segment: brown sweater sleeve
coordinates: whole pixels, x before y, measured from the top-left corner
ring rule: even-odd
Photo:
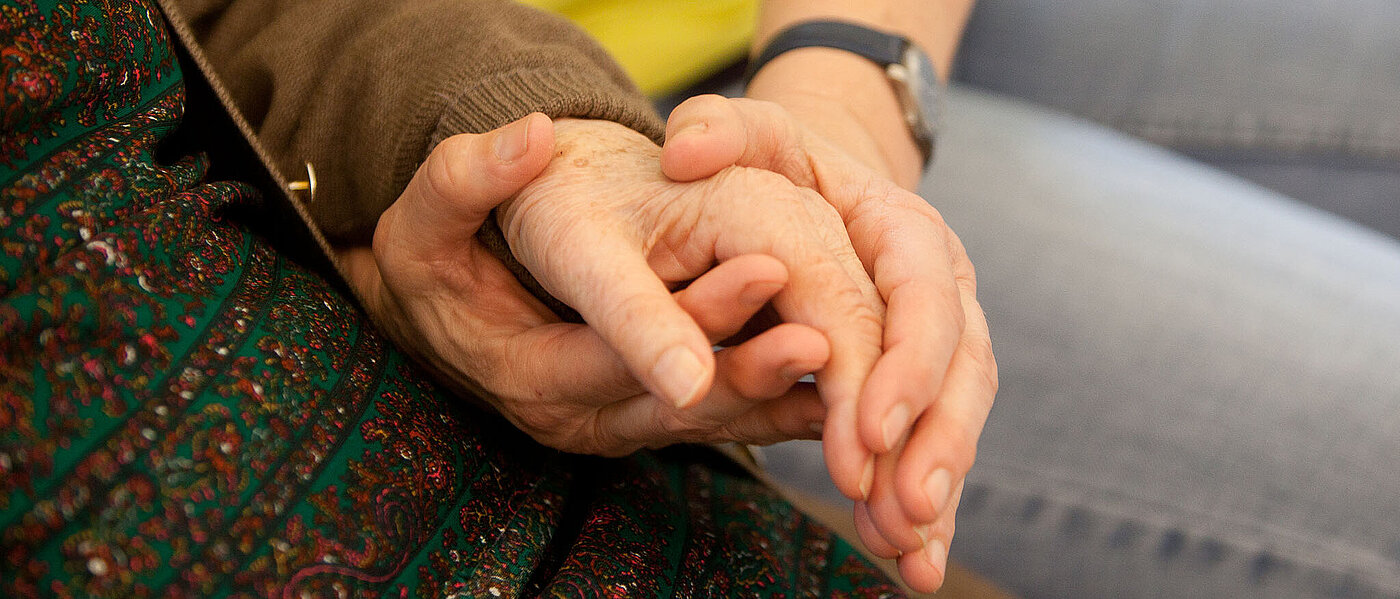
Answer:
[[[458,133],[488,131],[537,110],[551,116],[615,120],[660,142],[664,128],[651,106],[601,48],[567,22],[532,9],[497,0],[177,0],[219,77],[228,85],[237,104],[285,173],[302,173],[305,161],[315,165],[319,182],[310,213],[317,224],[334,243],[368,242],[379,215],[395,200],[427,153],[442,139]]]

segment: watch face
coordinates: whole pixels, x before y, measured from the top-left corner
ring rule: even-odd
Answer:
[[[939,81],[935,70],[928,56],[913,44],[908,44],[903,61],[909,72],[909,79],[908,83],[910,90],[917,100],[921,115],[918,123],[910,123],[911,127],[916,127],[919,134],[932,143],[941,117],[939,102],[942,96]]]

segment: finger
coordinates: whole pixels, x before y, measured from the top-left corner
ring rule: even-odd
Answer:
[[[783,323],[738,346],[725,349],[717,354],[722,393],[749,401],[775,398],[782,394],[803,376],[822,369],[830,358],[830,348],[825,336],[813,328],[793,323]],[[718,403],[715,398],[707,398],[704,407],[711,410]]]
[[[540,269],[540,281],[550,293],[575,309],[623,359],[633,373],[650,392],[678,407],[691,405],[702,396],[710,386],[715,371],[710,341],[693,319],[682,309],[644,257],[639,241],[605,231],[577,228],[562,230],[552,243],[553,247],[571,248],[567,256],[556,254],[544,257],[553,264]]]
[[[938,213],[917,197],[889,184],[881,191],[891,198],[873,198],[864,193],[827,193],[827,200],[839,209],[861,262],[867,265],[888,308],[883,354],[861,395],[858,422],[861,441],[871,452],[887,452],[903,437],[913,419],[933,400],[960,334],[962,313],[946,246],[947,228]],[[678,106],[669,119],[667,147],[663,148],[663,171],[675,180],[705,176],[729,164],[774,170],[801,184],[815,180],[799,131],[778,106],[762,102],[699,95]]]
[[[789,271],[789,283],[771,302],[784,321],[809,325],[826,335],[832,347],[827,366],[816,374],[817,385],[830,411],[823,432],[823,450],[836,487],[851,499],[865,499],[872,475],[870,453],[860,441],[856,427],[856,404],[862,387],[881,352],[884,305],[852,250],[838,214],[812,190],[796,188],[772,173],[738,168],[706,181],[721,185],[735,182],[755,192],[738,197],[720,195],[710,198],[708,206],[721,213],[759,212],[767,217],[729,223],[716,236],[715,254],[720,257],[749,253],[766,253],[782,261]]]
[[[679,410],[647,394],[600,407],[597,428],[604,429],[619,446],[654,447],[677,442],[710,442],[733,441],[764,444],[790,439],[815,437],[812,425],[825,416],[825,406],[810,385],[793,386],[806,373],[821,368],[827,355],[826,338],[810,328],[794,324],[783,324],[736,347],[721,351],[717,356],[719,378],[707,396],[689,409]]]
[[[829,410],[822,442],[828,468],[838,489],[855,501],[868,496],[874,463],[858,429],[857,399],[880,351],[883,306],[847,236],[846,226],[827,201],[818,195],[819,204],[832,214],[832,223],[821,223],[814,230],[826,235],[839,234],[840,239],[827,239],[828,245],[848,249],[850,260],[836,260],[856,284],[862,309],[822,311],[839,301],[842,287],[825,283],[807,287],[804,280],[811,280],[812,267],[789,265],[792,282],[776,303],[779,312],[790,322],[806,322],[829,334],[833,350],[832,361],[817,377]],[[671,114],[669,145],[662,150],[662,172],[676,179],[693,178],[732,164],[777,172],[796,185],[815,186],[816,181],[800,131],[777,105],[745,99],[692,98]],[[861,329],[875,334],[874,340],[865,339]],[[817,308],[801,316],[802,305]],[[800,204],[819,217],[808,203]],[[826,318],[836,312],[838,319]]]
[[[903,553],[916,552],[928,542],[928,524],[932,521],[915,522],[909,518],[900,504],[896,494],[894,478],[898,455],[893,454],[886,454],[875,457],[876,471],[874,483],[867,506],[867,510],[872,524],[886,542]]]
[[[540,113],[533,114],[484,135],[463,134],[450,137],[438,144],[420,167],[399,199],[385,214],[391,225],[411,226],[411,231],[395,231],[392,226],[385,233],[419,255],[429,256],[442,251],[455,251],[461,243],[469,242],[491,210],[521,189],[542,172],[553,156],[554,139],[551,119]]]
[[[724,261],[694,281],[684,289],[674,294],[677,302],[696,322],[712,342],[718,342],[734,335],[785,285],[788,279],[786,267],[778,260],[767,255],[750,254],[735,257]]]
[[[900,554],[899,550],[887,542],[884,537],[876,528],[871,519],[867,504],[857,501],[854,507],[853,514],[855,527],[858,535],[869,551],[878,557],[889,559],[897,558]]]
[[[774,305],[784,320],[807,324],[825,333],[831,345],[831,356],[825,368],[816,373],[816,381],[830,410],[823,432],[823,450],[832,480],[842,493],[854,500],[867,499],[873,478],[873,456],[861,441],[857,430],[858,400],[862,389],[880,354],[884,307],[857,262],[854,272],[819,243],[804,247],[781,248],[775,254],[789,263],[790,283],[775,299]],[[839,222],[825,226],[840,228]]]
[[[950,508],[930,529],[928,543],[918,551],[904,554],[899,558],[898,565],[901,577],[910,587],[919,592],[933,592],[940,588],[946,578],[946,570],[948,553],[955,530],[956,510],[962,494],[961,485],[954,494],[953,502]]]
[[[931,404],[938,391],[964,327],[964,312],[957,279],[945,239],[951,233],[936,212],[919,198],[900,190],[889,190],[895,197],[885,202],[876,202],[854,209],[848,224],[855,247],[868,249],[862,257],[873,266],[874,284],[887,304],[883,352],[861,394],[859,423],[862,442],[875,453],[889,451],[903,438],[912,422]]]
[[[730,441],[752,445],[765,445],[799,439],[820,439],[820,424],[826,416],[826,408],[814,386],[807,383],[796,383],[778,397],[761,402],[751,410],[732,419],[724,426],[716,441]]]
[[[512,335],[500,354],[500,364],[482,369],[494,374],[493,389],[513,389],[516,397],[558,396],[558,389],[568,389],[573,399],[594,407],[643,393],[646,389],[629,371],[621,356],[591,328],[554,324],[532,327]],[[699,323],[712,340],[727,337],[763,306],[786,283],[786,270],[780,262],[768,256],[746,255],[725,261],[695,280],[685,289],[674,294],[677,303]],[[825,340],[805,337],[791,341],[816,347],[807,350],[808,372],[819,368],[826,358]],[[510,324],[510,314],[487,315],[486,320]],[[751,370],[756,366],[744,363],[743,368]],[[783,355],[769,350],[772,357]],[[777,397],[780,391],[764,398]],[[799,378],[794,376],[787,386]]]
[[[897,494],[903,507],[913,519],[927,521],[941,515],[948,501],[948,489],[963,479],[975,460],[976,444],[994,400],[997,389],[996,361],[992,353],[985,319],[975,298],[965,294],[964,305],[967,311],[967,326],[936,402],[917,423],[899,459],[896,478]]]
[[[793,280],[774,303],[785,320],[807,323],[826,334],[831,346],[831,355],[825,368],[816,373],[816,381],[830,412],[823,428],[823,451],[833,482],[842,493],[854,500],[868,499],[874,475],[873,456],[860,440],[857,429],[858,397],[869,373],[878,358],[880,349],[881,305],[873,305],[851,285],[852,281],[835,276],[821,277],[814,268],[794,268]],[[840,282],[847,286],[844,293]]]
[[[731,99],[716,95],[703,95],[688,99],[675,108],[668,119],[666,137],[661,158],[663,174],[676,181],[690,181],[710,176],[727,166],[736,165],[765,169],[782,174],[800,185],[811,183],[811,169],[806,164],[802,135],[798,127],[778,105],[749,99]]]
[[[515,399],[535,403],[543,397],[555,402],[565,399],[580,409],[600,405],[645,392],[642,384],[632,375],[622,357],[592,329],[584,325],[565,323],[550,323],[520,331],[508,337],[495,352],[478,352],[495,363],[481,369],[491,389]]]
[[[570,421],[620,399],[642,396],[646,389],[631,375],[622,359],[593,329],[578,325],[557,323],[533,326],[509,335],[503,346],[480,361],[495,361],[482,367],[488,387],[520,408],[508,414],[519,426],[561,448],[575,448],[591,430],[570,426]],[[736,419],[737,412],[760,410],[753,417],[742,419],[729,436],[747,443],[770,443],[788,439],[817,437],[811,424],[822,420],[826,411],[812,388],[795,393],[806,399],[767,403],[755,409],[755,399],[774,399],[783,396],[802,375],[821,368],[829,352],[824,336],[809,328],[787,324],[758,342],[720,352],[717,361],[725,377],[716,388],[739,387],[728,396],[749,398],[729,400],[736,414],[720,415],[724,420]],[[708,328],[712,337],[725,336],[766,303],[787,278],[783,264],[768,256],[748,255],[725,261],[675,294],[679,303]],[[617,434],[608,451],[624,453],[638,446],[659,443],[641,430]],[[485,343],[494,329],[511,329],[507,315],[485,315],[485,320],[507,324],[486,327]],[[653,408],[660,405],[649,395],[635,400]],[[569,405],[559,405],[560,389],[567,389]],[[603,445],[595,438],[585,442],[595,448]],[[559,435],[557,431],[572,431],[571,435]]]
[[[811,327],[785,322],[739,345],[716,353],[718,379],[710,394],[686,413],[690,417],[704,420],[701,426],[716,427],[723,433],[716,440],[731,440],[754,444],[768,444],[785,440],[818,438],[821,424],[826,415],[826,407],[813,385],[796,383],[802,376],[821,369],[829,358],[830,350],[826,337]]]
[[[825,407],[818,393],[809,385],[797,385],[777,398],[757,403],[744,412],[724,423],[701,422],[687,410],[678,410],[648,393],[599,408],[586,428],[594,432],[594,441],[582,451],[607,456],[625,455],[641,448],[658,448],[677,443],[709,443],[732,442],[763,445],[789,440],[815,438],[812,425],[825,417]]]

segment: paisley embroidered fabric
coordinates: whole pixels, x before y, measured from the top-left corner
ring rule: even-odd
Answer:
[[[475,411],[439,391],[367,324],[350,302],[318,275],[289,261],[238,220],[262,202],[254,188],[235,182],[203,183],[206,160],[198,155],[164,163],[155,153],[161,140],[178,126],[184,103],[182,79],[159,13],[151,4],[126,0],[5,0],[0,6],[3,135],[0,139],[0,472],[0,596],[281,596],[890,596],[898,590],[842,542],[750,479],[712,466],[699,451],[645,452],[617,461],[564,454],[540,447],[495,416]]]

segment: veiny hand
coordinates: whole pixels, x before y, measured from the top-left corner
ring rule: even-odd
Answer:
[[[770,170],[821,194],[840,214],[846,232],[887,307],[881,355],[857,401],[829,404],[823,445],[834,482],[847,495],[858,501],[855,517],[863,539],[875,554],[899,558],[902,575],[914,588],[932,590],[941,585],[963,480],[974,460],[976,444],[997,390],[997,372],[985,318],[977,301],[975,275],[961,242],[931,205],[848,156],[794,120],[780,105],[756,100],[701,96],[681,104],[670,116],[661,165],[672,180],[688,181],[706,177],[736,165]],[[876,453],[874,485],[867,490],[857,486],[852,456],[862,457]],[[859,445],[848,442],[847,427],[856,429]]]
[[[436,147],[396,203],[380,218],[372,248],[347,248],[340,256],[369,312],[399,345],[414,353],[444,380],[462,389],[483,390],[492,407],[540,442],[569,451],[611,455],[684,441],[764,443],[815,436],[812,427],[824,418],[825,408],[809,385],[793,385],[802,375],[825,366],[829,350],[823,334],[799,324],[785,324],[713,355],[709,343],[731,336],[789,282],[787,268],[773,257],[735,253],[718,266],[702,268],[688,288],[664,297],[698,337],[706,357],[719,365],[713,384],[696,390],[695,405],[686,409],[650,393],[629,372],[624,359],[592,327],[564,323],[521,287],[504,265],[476,241],[475,233],[493,208],[537,177],[554,157],[553,124],[538,113],[485,135],[456,135]],[[603,295],[624,305],[637,301],[602,275],[616,268],[611,256],[568,245],[537,247],[537,251],[571,257],[564,271],[543,273],[567,298]],[[561,210],[539,218],[538,226],[566,226],[578,216]]]
[[[700,182],[676,183],[663,176],[659,160],[661,149],[634,131],[605,121],[561,120],[556,123],[558,153],[543,173],[497,211],[498,220],[514,255],[551,294],[577,310],[650,390],[680,406],[689,406],[708,385],[711,375],[710,342],[671,298],[668,288],[698,276],[716,262],[747,254],[767,254],[787,266],[788,283],[772,300],[779,314],[789,325],[802,324],[821,332],[830,342],[830,360],[816,375],[823,395],[842,398],[835,406],[853,402],[880,350],[883,305],[849,244],[837,211],[812,190],[798,188],[780,175],[755,169],[730,168]]]

